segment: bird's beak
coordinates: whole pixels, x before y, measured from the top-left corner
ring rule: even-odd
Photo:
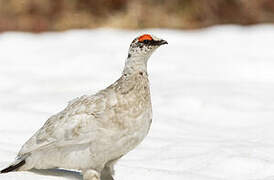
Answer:
[[[161,45],[168,44],[168,42],[164,40],[158,40],[160,41],[156,41],[155,44],[160,46]]]

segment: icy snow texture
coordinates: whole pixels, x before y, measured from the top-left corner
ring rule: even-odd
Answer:
[[[128,47],[133,38],[145,32],[154,34],[167,40],[169,44],[158,49],[156,53],[152,55],[148,65],[150,77],[154,117],[152,127],[148,136],[140,146],[122,159],[116,166],[116,180],[123,180],[169,180],[274,180],[274,52],[273,48],[274,26],[267,25],[246,28],[231,26],[216,27],[198,31],[148,30],[140,32],[102,29],[85,31],[70,31],[62,33],[46,33],[37,35],[20,33],[5,33],[0,35],[0,170],[13,160],[22,145],[46,120],[49,116],[63,109],[68,101],[84,94],[92,94],[114,82],[120,76],[127,54]],[[1,180],[41,179],[42,180],[81,179],[80,173],[75,172],[48,170],[39,173],[27,172],[19,172],[0,175]]]

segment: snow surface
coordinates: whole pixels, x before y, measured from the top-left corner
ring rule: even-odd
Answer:
[[[274,26],[268,25],[263,25],[245,28],[234,26],[222,26],[196,31],[154,30],[134,31],[128,31],[104,29],[71,31],[60,33],[29,34],[9,32],[0,35],[0,169],[9,164],[14,158],[22,145],[46,120],[49,116],[63,109],[69,100],[84,94],[92,94],[112,83],[120,76],[127,53],[128,47],[133,38],[145,32],[152,33],[167,40],[169,44],[158,49],[149,62],[149,67],[154,115],[152,127],[148,136],[140,146],[122,159],[116,166],[116,180],[223,180],[274,180],[274,53],[273,48]],[[0,175],[1,180],[39,179],[44,180],[71,179],[78,180],[82,178],[78,172],[59,170],[45,170],[33,172],[19,172]]]

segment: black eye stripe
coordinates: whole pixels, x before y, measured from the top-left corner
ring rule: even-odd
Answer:
[[[151,41],[149,40],[144,40],[143,43],[145,44],[147,44]]]
[[[151,39],[153,40],[144,39],[146,40],[141,41],[137,41],[136,43],[136,47],[137,45],[140,49],[141,48],[144,46],[157,46],[159,43],[159,41],[155,40]]]
[[[146,40],[142,41],[143,44],[150,45],[155,45],[153,44],[157,41],[151,40]]]

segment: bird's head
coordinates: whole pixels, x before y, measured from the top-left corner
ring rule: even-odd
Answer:
[[[144,35],[138,37],[133,40],[130,46],[129,50],[128,55],[123,73],[125,74],[129,74],[138,71],[147,71],[147,61],[151,55],[154,51],[155,50],[162,45],[167,44],[169,44],[164,40],[148,34],[144,34]]]
[[[129,56],[139,56],[148,57],[152,54],[154,50],[161,46],[161,45],[168,44],[167,41],[164,40],[156,37],[152,35],[146,34],[144,34],[134,39],[131,44],[129,50]]]

